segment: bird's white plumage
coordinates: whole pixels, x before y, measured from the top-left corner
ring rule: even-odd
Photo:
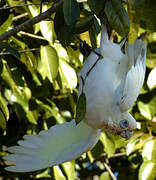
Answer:
[[[75,120],[51,127],[48,131],[42,131],[37,135],[25,135],[23,140],[18,141],[18,145],[8,148],[8,152],[13,153],[4,157],[5,160],[12,161],[14,165],[6,168],[7,171],[24,172],[33,171],[56,165],[77,158],[83,153],[91,149],[97,142],[99,138],[101,130],[100,129],[108,130],[125,138],[130,138],[132,134],[132,130],[136,129],[136,121],[130,114],[128,110],[133,104],[138,95],[143,83],[145,72],[146,46],[141,40],[137,40],[133,45],[127,44],[125,50],[127,54],[123,54],[119,45],[108,40],[108,37],[106,27],[102,24],[102,33],[100,47],[101,48],[94,50],[103,56],[100,60],[98,55],[94,52],[91,53],[85,62],[83,67],[79,75],[79,95],[84,92],[86,96],[86,105],[87,111],[84,120],[77,125],[76,125]],[[123,123],[123,122],[127,122],[127,128]]]
[[[25,135],[23,140],[18,141],[19,146],[15,146],[8,148],[8,152],[14,153],[4,157],[5,161],[6,160],[12,161],[15,166],[10,166],[6,168],[6,170],[18,172],[26,172],[33,171],[45,168],[52,166],[57,165],[64,162],[69,161],[78,157],[83,153],[87,151],[93,147],[97,143],[100,134],[100,130],[96,129],[95,130],[90,127],[83,122],[76,125],[75,120],[70,121],[72,122],[67,122],[60,125],[53,126],[53,127],[46,131],[42,131],[37,135]]]
[[[126,48],[126,52],[128,56],[129,60],[129,67],[130,69],[127,74],[125,82],[124,89],[122,97],[121,105],[120,107],[122,112],[128,111],[132,106],[136,100],[142,87],[144,79],[145,73],[146,48],[145,45],[142,40],[135,40],[137,41],[133,44],[135,45],[127,44]]]

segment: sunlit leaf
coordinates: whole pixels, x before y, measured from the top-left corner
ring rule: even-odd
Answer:
[[[135,146],[138,141],[139,141],[136,137],[135,139],[131,139],[128,143],[126,147],[126,151],[127,155],[129,155],[136,150]]]
[[[59,167],[60,166],[55,166],[53,167],[54,175],[55,179],[62,180],[66,180],[65,176],[64,176]]]
[[[147,119],[150,120],[156,115],[156,98],[154,95],[153,99],[152,97],[148,103],[143,103],[142,101],[138,101],[138,103],[137,104],[141,114],[142,115]]]
[[[74,161],[70,161],[72,162],[67,162],[62,164],[63,167],[66,174],[68,178],[68,180],[72,180],[77,178],[77,177],[75,169],[75,165]]]
[[[8,120],[9,116],[9,110],[8,109],[5,101],[0,92],[0,127],[4,130],[6,130],[6,121]]]
[[[146,161],[144,162],[143,162],[139,170],[139,180],[155,180],[156,176],[156,163],[155,163],[151,161]]]
[[[149,105],[147,104],[142,103],[144,102],[139,101],[137,104],[139,108],[141,114],[146,118],[150,120],[151,120],[152,117],[151,114],[149,107]]]
[[[2,96],[1,92],[0,94],[0,107],[4,114],[6,119],[8,120],[9,118],[9,112],[6,102]]]
[[[55,104],[53,104],[55,103],[49,100],[48,101],[49,104],[44,103],[41,101],[36,99],[36,103],[43,109],[45,109],[43,110],[47,113],[46,114],[48,113],[48,117],[49,117],[53,116],[56,120],[58,124],[60,124],[66,121],[65,120],[61,115],[60,116],[59,110]]]
[[[40,27],[42,35],[50,42],[54,41],[53,40],[53,37],[54,25],[53,21],[49,20],[50,21],[44,20],[46,21],[41,21],[40,23]],[[44,11],[46,11],[48,8],[48,6],[44,5],[42,9]]]
[[[156,67],[156,53],[149,53],[148,52],[146,61],[146,65],[148,68],[152,68],[151,69]]]
[[[4,130],[6,130],[6,119],[4,114],[2,110],[0,108],[0,127]]]
[[[100,176],[99,180],[111,180],[111,178],[108,172],[104,171],[106,172],[103,172]]]
[[[21,54],[21,60],[20,58],[21,62],[22,62],[26,65],[27,69],[33,74],[33,73],[37,68],[37,61],[33,53],[31,52],[26,52]]]
[[[9,38],[16,44],[16,46],[21,48],[24,49],[27,47],[26,43],[25,43],[22,41],[18,39],[13,36]]]
[[[152,89],[156,87],[156,67],[153,69],[152,70],[149,75],[147,80],[147,84],[150,89]]]
[[[112,155],[115,151],[115,144],[113,140],[109,135],[107,132],[102,132],[100,138],[100,139],[104,145],[104,149],[105,151],[108,155]]]
[[[156,162],[156,139],[154,138],[155,139],[151,139],[146,142],[143,148],[142,155],[143,158],[146,162],[146,160],[150,160],[154,162]]]
[[[38,9],[36,5],[32,5],[27,7],[29,8],[29,9],[32,16],[33,17],[37,16],[39,13],[39,7]],[[38,23],[34,25],[34,32],[35,34],[38,33],[39,29],[40,31],[40,23]],[[29,1],[26,2],[29,4],[31,4],[31,2]]]
[[[51,178],[51,175],[49,173],[49,169],[46,169],[46,170],[36,175],[37,180],[38,179],[45,178]]]
[[[21,114],[19,114],[21,118],[24,118],[24,115],[31,123],[36,124],[36,120],[33,115],[31,111],[29,109],[29,101],[25,95],[23,93],[20,88],[21,87],[18,87],[13,79],[11,71],[8,66],[6,62],[4,60],[3,62],[3,69],[2,76],[3,80],[7,83],[11,90],[12,91],[8,90],[7,97],[6,97],[11,103],[16,104],[16,108],[17,106],[19,107],[20,105],[21,111],[22,109]]]
[[[0,34],[2,34],[7,31],[10,26],[11,26],[12,22],[13,14],[10,14],[8,18],[0,27]]]
[[[59,59],[60,67],[59,65],[59,70],[63,86],[63,88],[68,89],[72,90],[71,91],[76,87],[77,83],[77,77],[75,71],[65,60],[61,59]]]
[[[53,47],[49,46],[41,46],[41,52],[40,50],[41,57],[41,61],[39,63],[38,69],[41,74],[44,80],[46,77],[51,81],[49,82],[53,82],[53,80],[57,77],[59,64],[57,52],[56,51]]]

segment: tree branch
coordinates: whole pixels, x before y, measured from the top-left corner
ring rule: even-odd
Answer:
[[[40,5],[40,3],[33,3],[29,4],[23,4],[15,6],[10,6],[12,7],[9,6],[0,8],[0,10],[4,10],[16,8],[27,6],[38,5]],[[48,2],[44,2],[45,5],[49,3]]]
[[[59,7],[63,4],[63,0],[60,0],[56,3],[50,8],[46,11],[33,18],[29,20],[28,20],[22,24],[21,24],[14,28],[6,32],[1,35],[0,36],[0,41],[8,39],[10,36],[14,35],[20,31],[21,31],[41,21],[49,17],[55,12],[56,12]]]

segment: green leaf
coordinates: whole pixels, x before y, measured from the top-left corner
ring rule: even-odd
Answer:
[[[103,15],[104,7],[106,0],[88,0],[88,3],[91,10],[99,17],[101,17]]]
[[[94,21],[93,18],[95,17],[90,13],[85,11],[83,12],[82,12],[80,17],[76,24],[74,32],[77,34],[82,33],[86,31],[90,28]]]
[[[104,172],[103,172],[100,176],[99,180],[111,180],[111,178],[108,172],[106,171]]]
[[[36,71],[37,67],[37,62],[36,58],[32,52],[26,52],[21,54],[21,58],[20,59],[22,63],[26,65],[27,69],[32,73],[32,76],[35,71]]]
[[[53,21],[49,20],[50,21],[45,20],[43,21],[41,21],[40,24],[40,28],[42,35],[48,40],[46,41],[52,42],[53,41],[53,37],[54,25]],[[43,12],[47,10],[48,8],[48,6],[44,5],[42,9]]]
[[[26,43],[25,43],[22,41],[18,39],[13,36],[11,36],[10,39],[15,43],[17,47],[20,46],[18,47],[23,49],[23,50],[27,47]]]
[[[11,25],[13,21],[12,22],[13,14],[10,14],[8,18],[0,27],[0,34],[2,34],[8,30],[8,29]]]
[[[0,92],[0,127],[4,130],[6,130],[6,122],[9,118],[9,110],[8,109],[5,101]]]
[[[147,84],[150,89],[152,89],[156,87],[156,67],[153,69],[152,69],[149,75],[147,80]]]
[[[60,168],[58,167],[60,166],[54,166],[53,168],[54,176],[56,180],[58,179],[59,180],[66,180],[66,178],[63,174]]]
[[[9,119],[9,110],[8,110],[6,102],[2,96],[0,92],[0,108],[3,113],[4,113],[6,121],[7,120]]]
[[[124,7],[123,6],[121,1],[113,0],[109,0],[111,1],[107,1],[105,5],[105,10],[104,10],[109,22],[112,27],[112,28],[116,30],[118,34],[124,37],[128,35],[130,28],[129,18],[127,13]]]
[[[155,180],[156,176],[156,163],[155,163],[151,161],[146,161],[144,162],[143,162],[139,170],[139,180]]]
[[[137,104],[141,114],[142,115],[149,120],[153,119],[152,118],[151,113],[149,107],[149,105],[147,104],[142,103],[144,102],[139,101]]]
[[[50,174],[49,173],[49,168],[40,173],[36,175],[36,179],[39,179],[44,178],[42,179],[47,178],[52,178]]]
[[[75,169],[75,165],[74,161],[70,161],[72,162],[67,162],[62,164],[63,167],[68,179],[69,180],[77,179],[77,177]]]
[[[39,15],[39,7],[38,9],[36,5],[31,5],[29,6],[28,7],[30,12],[33,18],[34,17],[36,16]],[[38,23],[34,25],[34,33],[37,34],[39,32],[40,28],[40,23]],[[27,1],[27,4],[33,4],[29,1]]]
[[[151,69],[156,67],[156,53],[149,53],[148,52],[146,61],[146,65],[148,68],[152,68]]]
[[[99,141],[98,141],[96,145],[95,145],[93,149],[90,149],[92,150],[87,153],[90,161],[93,162],[95,161],[93,160],[95,160],[101,157],[101,156],[104,152],[104,146],[101,140]]]
[[[48,115],[48,118],[52,116],[56,119],[57,123],[60,124],[65,122],[65,120],[61,115],[59,112],[59,109],[57,107],[52,101],[48,100],[47,99],[48,103],[48,104],[36,99],[36,103],[43,109],[44,109],[44,112],[45,110],[47,117]]]
[[[28,121],[34,124],[36,124],[36,120],[33,115],[29,108],[29,100],[25,94],[25,92],[23,93],[21,89],[21,87],[18,87],[15,82],[12,76],[12,73],[9,67],[6,62],[7,61],[3,61],[3,67],[2,78],[8,85],[11,90],[5,90],[6,94],[6,97],[10,103],[15,104],[17,108],[19,113],[18,114],[20,118],[24,118],[24,117],[28,119]]]
[[[11,53],[15,58],[20,59],[20,55],[17,50],[11,47],[10,46],[10,45],[6,43],[0,42],[0,51],[7,52]]]
[[[156,114],[156,98],[154,95],[153,99],[152,97],[148,103],[147,102],[145,103],[141,101],[139,101],[137,103],[137,105],[142,116],[144,116],[146,119],[151,120]]]
[[[63,13],[61,8],[56,12],[54,20],[54,29],[57,36],[57,39],[60,41],[63,46],[66,46],[70,44],[74,38],[73,36],[74,32],[74,27],[70,26],[68,26],[65,22]]]
[[[80,15],[80,11],[79,6],[76,0],[64,0],[63,7],[64,18],[66,23],[68,26],[73,26],[71,27],[75,26],[76,23]]]
[[[90,27],[89,31],[89,35],[91,43],[93,49],[97,48],[97,37],[96,28],[94,24]]]
[[[70,89],[72,91],[77,85],[77,77],[74,69],[63,59],[59,59],[59,70],[60,74],[63,87],[63,89]]]
[[[144,145],[142,153],[142,158],[143,156],[144,161],[151,160],[152,162],[156,162],[156,139],[151,139],[147,141],[146,142]]]
[[[2,110],[0,108],[0,127],[4,130],[6,130],[6,119],[4,114]]]
[[[156,29],[156,23],[155,18],[156,20],[156,15],[155,10],[156,12],[155,4],[155,0],[140,0],[138,1],[132,0],[130,1],[129,1],[133,9],[133,12],[137,22],[139,23],[141,27],[155,31]]]
[[[84,119],[86,112],[86,98],[85,93],[82,92],[78,99],[77,105],[76,108],[76,122],[78,123],[82,120]]]
[[[128,143],[126,147],[126,154],[129,155],[136,150],[135,147],[136,144],[139,140],[135,138],[136,139],[131,139]]]
[[[100,138],[100,139],[102,142],[104,146],[104,151],[109,155],[113,155],[111,154],[115,153],[115,144],[113,140],[109,134],[110,133],[104,132],[102,132]]]
[[[48,45],[49,46],[41,46],[41,52],[40,50],[41,57],[41,61],[39,62],[38,69],[41,74],[44,80],[46,77],[51,81],[49,82],[53,82],[53,80],[57,77],[58,73],[59,63],[58,56],[56,51],[55,48],[52,47]]]

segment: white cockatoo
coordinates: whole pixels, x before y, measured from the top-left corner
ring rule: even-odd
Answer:
[[[83,68],[79,74],[79,97],[83,91],[86,97],[86,113],[84,118],[77,126],[74,119],[70,122],[66,122],[60,125],[56,125],[47,130],[42,131],[37,135],[25,135],[22,140],[19,141],[17,146],[8,147],[8,151],[13,154],[10,154],[3,159],[13,162],[14,166],[9,166],[4,169],[15,172],[26,172],[38,170],[59,164],[77,158],[83,153],[91,149],[96,144],[99,139],[100,134],[102,130],[107,130],[115,134],[119,134],[126,139],[130,138],[134,129],[136,129],[136,121],[130,114],[128,111],[132,106],[137,98],[143,83],[145,74],[146,47],[142,40],[138,40],[132,45],[126,43],[125,54],[122,53],[120,45],[109,41],[106,27],[102,24],[102,29],[100,47],[91,52],[84,64]],[[101,58],[96,54],[101,54]]]

